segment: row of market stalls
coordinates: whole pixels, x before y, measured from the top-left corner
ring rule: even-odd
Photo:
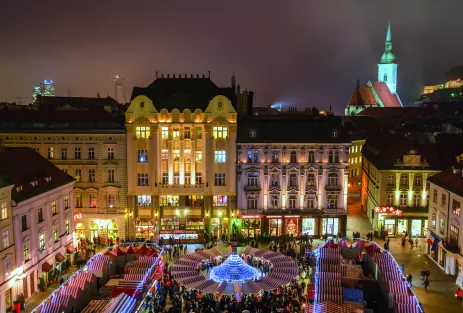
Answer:
[[[89,260],[84,267],[74,274],[62,285],[55,291],[40,305],[31,312],[36,313],[66,313],[75,311],[80,312],[104,313],[111,312],[130,312],[134,309],[138,295],[142,292],[147,282],[151,279],[156,268],[162,262],[160,256],[160,249],[155,244],[138,246],[134,245],[125,246],[120,245],[96,255]],[[130,264],[128,273],[124,275],[117,286],[113,288],[110,300],[94,300],[98,295],[98,288],[107,283],[116,272],[117,267],[125,268],[127,264]],[[135,274],[134,269],[139,269]]]
[[[383,296],[387,301],[389,309],[393,309],[397,313],[423,313],[417,299],[400,270],[399,266],[390,253],[382,249],[374,242],[360,240],[353,242],[344,239],[337,243],[330,241],[324,246],[317,249],[317,262],[315,276],[314,304],[306,306],[305,311],[313,313],[334,312],[348,313],[365,311],[363,293],[358,282],[363,279],[363,268],[356,261],[361,261],[370,273],[374,273]]]
[[[263,291],[268,291],[276,289],[291,282],[299,273],[299,269],[297,264],[292,258],[277,252],[270,251],[266,249],[259,249],[248,246],[241,251],[240,256],[232,253],[229,248],[229,254],[225,255],[215,247],[205,250],[198,249],[192,254],[185,255],[181,258],[175,261],[171,271],[173,278],[189,289],[196,289],[205,293],[216,293],[220,295],[234,295],[239,297],[242,294],[253,294]],[[272,272],[265,275],[245,274],[252,270],[245,266],[251,266],[244,261],[251,257],[255,260],[272,263],[273,267]],[[206,274],[201,274],[197,269],[203,262],[226,265],[225,270],[218,270],[219,267],[215,267],[212,271],[209,279]],[[218,273],[225,272],[222,280]],[[217,268],[217,276],[212,272]],[[246,277],[252,277],[252,279],[246,279]],[[239,279],[241,275],[244,279]],[[235,277],[233,273],[237,273]]]

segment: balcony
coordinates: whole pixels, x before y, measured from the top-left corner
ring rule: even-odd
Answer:
[[[262,190],[261,186],[249,185],[245,185],[244,187],[244,191],[249,191],[260,192]]]
[[[342,189],[340,185],[326,185],[325,188],[326,191],[341,191]]]
[[[287,186],[287,190],[292,190],[299,191],[299,187],[298,185],[290,184]]]
[[[458,242],[453,241],[449,241],[448,238],[444,238],[446,239],[442,239],[442,243],[445,249],[449,251],[450,252],[457,254],[460,254],[460,248],[458,244]]]

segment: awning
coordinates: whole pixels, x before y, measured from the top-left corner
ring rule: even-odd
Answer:
[[[66,248],[66,252],[69,254],[73,253],[75,252],[75,248],[71,245],[70,245]]]
[[[44,272],[48,272],[53,269],[53,266],[48,263],[49,262],[44,262],[42,265],[42,271]]]
[[[55,256],[56,263],[57,262],[61,262],[65,260],[65,258],[61,253],[57,253]]]

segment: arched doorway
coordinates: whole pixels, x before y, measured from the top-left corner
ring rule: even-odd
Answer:
[[[76,230],[77,236],[80,240],[81,239],[85,238],[85,227],[83,223],[78,223],[76,226]]]
[[[92,222],[89,227],[90,229],[90,239],[93,244],[97,239],[99,236],[99,229],[98,225],[94,222]]]

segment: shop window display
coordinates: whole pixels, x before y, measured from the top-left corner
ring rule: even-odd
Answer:
[[[194,230],[203,231],[204,229],[204,219],[202,218],[186,218],[185,229],[188,230]]]
[[[407,220],[398,220],[397,229],[398,234],[401,235],[408,231],[408,225]]]
[[[282,233],[282,228],[283,220],[281,219],[269,219],[269,232],[270,236],[280,236]]]
[[[338,218],[323,218],[322,225],[322,234],[325,235],[336,235],[339,231],[339,223]]]
[[[176,217],[172,218],[162,218],[161,221],[161,230],[169,231],[172,230],[179,230],[179,219]]]
[[[154,220],[148,219],[137,219],[136,224],[136,238],[140,238],[146,240],[146,239],[150,239],[155,237],[155,225]]]
[[[286,219],[285,232],[288,235],[298,236],[298,219],[294,219],[292,218],[290,219]]]
[[[391,236],[395,235],[395,220],[391,219],[386,219],[385,222],[385,232],[386,230],[388,231],[388,235],[392,235]]]
[[[110,223],[107,228],[108,230],[108,238],[111,239],[115,240],[115,239],[119,238],[118,229],[118,225],[114,222],[112,223]]]
[[[255,218],[250,218],[246,219],[242,219],[242,233],[243,237],[250,238],[255,238],[261,235],[261,219]]]
[[[315,219],[313,218],[304,218],[302,221],[302,233],[306,235],[315,235]]]
[[[422,236],[422,226],[421,228],[422,221],[420,220],[412,220],[411,223],[411,236]]]
[[[151,196],[149,195],[138,195],[137,198],[137,206],[142,207],[147,207],[151,206]]]

